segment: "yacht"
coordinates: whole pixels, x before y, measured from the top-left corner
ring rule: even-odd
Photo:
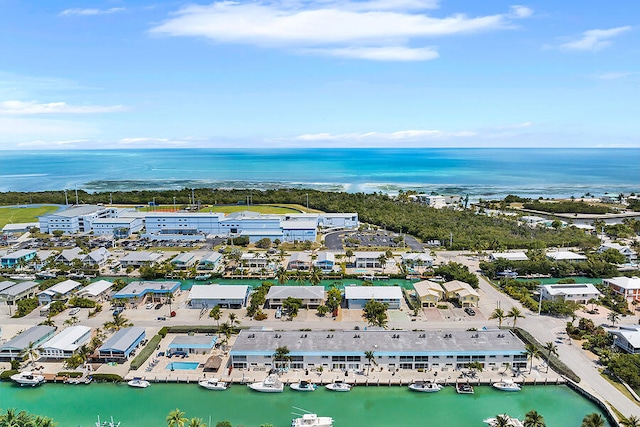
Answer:
[[[340,380],[337,380],[332,383],[326,385],[325,388],[332,391],[341,392],[347,392],[351,390],[352,386]]]
[[[306,392],[310,392],[315,391],[317,387],[316,385],[309,382],[310,381],[301,380],[300,382],[291,384],[290,387],[292,390]]]
[[[208,379],[203,379],[198,382],[200,386],[210,390],[226,390],[228,387],[228,383],[218,380],[220,379],[214,378],[210,378]]]
[[[511,380],[507,379],[503,380],[492,384],[492,387],[502,391],[519,391],[521,390],[521,386]]]
[[[36,386],[45,382],[44,376],[34,373],[30,371],[26,371],[13,375],[9,378],[22,386],[27,385]]]
[[[456,383],[456,389],[457,393],[462,394],[474,394],[474,387],[467,383]]]
[[[410,390],[420,392],[437,392],[441,390],[442,386],[434,382],[428,381],[430,382],[418,381],[417,382],[410,384],[408,387]]]
[[[269,375],[264,381],[253,383],[248,385],[248,387],[255,391],[264,392],[275,393],[279,393],[283,392],[284,388],[284,384],[280,381],[276,375]]]
[[[333,427],[333,419],[330,417],[318,417],[317,414],[307,413],[300,417],[292,419],[291,427]]]
[[[113,417],[111,417],[110,421],[105,421],[101,422],[99,415],[96,423],[95,424],[96,427],[118,427],[120,426],[120,422],[114,422]]]
[[[143,388],[147,388],[150,384],[149,382],[140,377],[134,377],[134,379],[130,380],[127,384],[132,387]]]
[[[510,416],[506,414],[502,414],[495,417],[485,419],[483,422],[487,424],[491,427],[496,427],[499,425],[505,425],[509,427],[524,427],[523,422],[516,418]],[[506,420],[506,424],[499,424],[498,418],[500,417]]]

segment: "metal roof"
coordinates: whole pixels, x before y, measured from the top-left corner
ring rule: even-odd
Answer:
[[[213,335],[177,335],[168,346],[169,349],[180,348],[208,349],[212,348],[215,344],[217,340],[217,336]]]
[[[89,335],[91,331],[90,327],[79,325],[72,326],[65,329],[40,346],[44,349],[57,349],[67,351],[74,351],[89,339]]]
[[[82,289],[77,293],[80,295],[89,295],[95,297],[99,295],[113,286],[113,283],[105,280],[101,280],[92,283]]]
[[[145,334],[145,328],[141,327],[127,327],[119,330],[104,343],[98,350],[101,351],[119,351],[124,352],[130,348],[139,338]]]
[[[402,299],[402,289],[398,286],[345,286],[344,290],[345,292],[345,300],[354,299],[358,300],[365,299]]]
[[[271,286],[266,296],[266,300],[275,299],[285,299],[289,297],[300,299],[324,299],[325,292],[323,286]]]
[[[14,297],[23,293],[28,290],[39,287],[39,283],[32,281],[28,281],[26,282],[22,282],[15,285],[0,292],[1,295],[9,296]]]
[[[22,350],[28,347],[32,343],[38,343],[45,338],[55,333],[56,328],[49,326],[39,325],[30,328],[7,342],[0,347],[0,351],[13,349]]]
[[[213,285],[193,285],[189,293],[188,299],[240,299],[244,300],[248,293],[249,285],[221,285],[215,284]]]

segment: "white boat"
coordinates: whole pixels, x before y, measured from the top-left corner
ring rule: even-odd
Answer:
[[[278,393],[283,392],[284,388],[284,384],[280,381],[276,375],[269,375],[264,381],[248,384],[248,387],[255,391],[273,393]]]
[[[44,376],[34,373],[30,371],[25,371],[13,375],[9,378],[22,386],[27,385],[36,386],[45,382]]]
[[[341,392],[346,392],[350,391],[352,387],[351,385],[339,380],[337,380],[332,383],[326,385],[325,388],[332,391]]]
[[[200,281],[209,280],[207,279],[211,278],[211,274],[200,274],[202,275],[197,275],[195,276],[195,280]]]
[[[291,384],[290,387],[292,390],[306,392],[311,392],[316,390],[317,386],[315,384],[308,382],[310,381],[301,380],[300,382]]]
[[[95,427],[118,427],[120,426],[120,422],[115,423],[112,416],[110,420],[111,421],[105,421],[101,422],[100,418],[98,415],[98,419],[96,423],[95,422]]]
[[[456,383],[456,389],[457,393],[462,394],[474,394],[474,387],[467,383]]]
[[[150,384],[149,382],[139,377],[135,377],[134,379],[130,380],[127,384],[132,387],[143,388],[147,388]]]
[[[204,379],[199,381],[198,383],[200,386],[210,390],[226,390],[228,387],[228,383],[218,380],[220,379],[214,378],[210,378],[208,379]]]
[[[302,417],[292,419],[291,427],[309,427],[307,426],[316,427],[333,427],[333,419],[330,417],[320,417],[319,418],[317,414],[307,413],[300,416]]]
[[[36,273],[36,278],[45,280],[48,279],[54,279],[58,276],[55,273],[47,271],[42,271],[44,272],[40,272]]]
[[[22,274],[17,274],[9,276],[9,279],[14,280],[21,280],[32,281],[36,279],[36,276],[31,274],[27,274],[21,273]]]
[[[410,390],[420,392],[437,392],[441,390],[442,386],[434,382],[429,381],[427,382],[421,381],[417,381],[417,382],[410,384],[408,387]]]
[[[498,422],[498,417],[502,417],[506,419],[507,421],[506,425],[510,427],[524,427],[524,426],[523,422],[516,418],[510,416],[506,414],[502,414],[495,417],[485,419],[485,420],[482,421],[487,424],[491,427],[495,427],[499,425]]]
[[[507,379],[503,380],[492,384],[492,387],[502,391],[519,391],[521,390],[521,386],[511,380]]]

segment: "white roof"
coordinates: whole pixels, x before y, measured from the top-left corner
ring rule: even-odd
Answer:
[[[284,230],[293,229],[298,229],[315,230],[317,226],[317,220],[281,220],[281,226]]]
[[[289,259],[289,262],[293,262],[295,261],[309,263],[311,262],[311,256],[309,253],[303,252],[295,252],[293,253],[292,253]]]
[[[544,285],[541,287],[545,288],[548,294],[553,296],[560,295],[581,295],[585,294],[590,295],[600,295],[600,293],[596,287],[591,284],[586,283],[584,284],[558,284]]]
[[[417,282],[412,285],[419,296],[427,295],[431,295],[434,293],[440,295],[444,294],[444,291],[440,284],[426,280]]]
[[[75,248],[67,249],[63,250],[60,255],[62,257],[69,261],[73,261],[75,259],[81,258],[80,254],[82,251],[82,249],[78,247],[73,247]]]
[[[547,252],[547,257],[558,261],[563,260],[585,260],[588,258],[584,255],[568,251],[558,251],[556,252]]]
[[[88,295],[94,297],[99,295],[113,286],[113,283],[105,280],[99,280],[101,281],[94,282],[82,289],[77,293],[80,295]]]
[[[614,278],[606,279],[602,280],[606,283],[628,290],[636,289],[640,289],[640,277],[631,277],[633,278],[625,277],[616,277]]]
[[[636,330],[635,331],[631,330],[611,330],[610,332],[614,333],[614,334],[622,337],[634,348],[640,348],[640,331]]]
[[[528,259],[527,255],[523,252],[503,252],[501,253],[493,253],[491,256],[495,259],[503,259],[515,261],[524,261],[528,260]]]
[[[82,343],[77,343],[83,336],[91,331],[90,327],[80,325],[76,325],[65,329],[42,345],[42,349],[58,349],[68,351],[75,351]]]
[[[402,299],[402,289],[398,286],[345,286],[345,299],[354,299],[358,300],[367,299],[375,299],[379,300],[386,299]]]
[[[609,249],[614,249],[622,253],[635,253],[630,247],[618,244],[619,243],[605,243],[600,246],[599,251],[603,251]]]
[[[36,252],[35,250],[29,249],[23,249],[10,253],[5,254],[7,255],[2,256],[3,259],[17,259],[28,255]]]
[[[445,290],[447,292],[454,292],[462,289],[469,290],[473,290],[473,289],[470,284],[467,283],[462,281],[457,280],[453,280],[442,284],[442,286]]]
[[[222,256],[222,254],[217,252],[212,252],[204,256],[200,261],[200,263],[207,263],[205,262],[216,263]]]
[[[55,293],[59,294],[64,295],[80,286],[80,283],[73,280],[66,280],[59,283],[49,288],[43,292],[49,291],[49,293]]]
[[[193,285],[190,291],[188,298],[189,300],[196,299],[243,299],[247,296],[248,290],[248,285],[221,285],[215,284],[213,285]]]
[[[325,292],[323,286],[271,286],[265,298],[268,300],[275,299],[285,299],[289,297],[301,299],[324,299]]]
[[[6,224],[2,229],[3,232],[9,232],[27,230],[34,227],[39,228],[39,223],[34,223],[30,222],[28,223],[16,223]]]
[[[403,253],[402,255],[402,259],[406,261],[407,260],[411,260],[427,262],[432,262],[433,258],[428,254],[421,252],[417,252],[419,253]]]
[[[143,262],[156,261],[162,257],[162,255],[158,253],[154,252],[144,251],[137,252],[131,252],[122,257],[120,261],[137,262]]]
[[[106,209],[100,206],[94,205],[78,205],[69,208],[63,211],[50,214],[52,216],[72,217],[81,216],[92,214]]]

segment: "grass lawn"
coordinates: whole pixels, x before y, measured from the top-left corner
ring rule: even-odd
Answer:
[[[4,227],[6,224],[15,223],[38,222],[38,218],[37,217],[45,214],[54,212],[58,210],[58,206],[40,206],[38,207],[0,207],[0,227]]]

